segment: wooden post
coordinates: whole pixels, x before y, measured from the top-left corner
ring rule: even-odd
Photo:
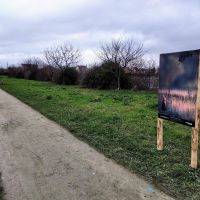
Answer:
[[[191,167],[193,168],[197,168],[198,166],[198,138],[200,127],[200,53],[199,55],[199,59],[198,74],[197,91],[196,107],[195,118],[195,126],[192,130],[191,147]]]
[[[191,146],[191,167],[193,168],[197,168],[198,166],[198,138],[199,132],[200,122],[199,124],[200,120],[200,109],[198,105],[197,104],[195,121],[195,126],[192,130]]]
[[[199,130],[195,128],[192,129],[192,133],[191,148],[191,167],[193,168],[197,168],[198,166],[198,134]]]
[[[163,150],[163,119],[159,118],[157,120],[157,149],[159,150]]]

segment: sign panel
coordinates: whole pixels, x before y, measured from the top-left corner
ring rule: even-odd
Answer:
[[[158,114],[161,119],[162,118],[181,123],[191,126],[195,126],[195,111],[197,95],[198,78],[199,66],[199,50],[195,50],[193,51],[189,51],[173,53],[163,54],[160,55],[159,84],[159,91]]]

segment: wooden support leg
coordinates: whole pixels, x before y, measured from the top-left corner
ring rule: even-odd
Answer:
[[[192,129],[191,147],[191,167],[193,168],[197,168],[198,166],[198,138],[200,127],[200,108],[198,104],[197,106],[196,112],[195,123],[195,128]]]
[[[191,147],[191,167],[193,168],[197,168],[198,166],[198,136],[199,130],[195,128],[193,128],[192,131]]]
[[[163,119],[159,118],[158,117],[157,124],[157,149],[159,150],[163,150]]]

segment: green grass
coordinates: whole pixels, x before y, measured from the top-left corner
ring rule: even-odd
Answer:
[[[120,164],[140,175],[160,189],[173,196],[182,199],[200,199],[200,169],[195,170],[190,168],[191,129],[185,126],[166,121],[165,120],[164,133],[165,150],[161,152],[156,150],[156,131],[157,109],[157,94],[154,92],[147,92],[143,91],[139,92],[127,91],[102,91],[85,89],[74,86],[60,86],[49,83],[2,77],[4,84],[0,87],[34,108],[49,118],[55,121],[68,129],[76,136],[102,152],[108,157],[113,159]]]

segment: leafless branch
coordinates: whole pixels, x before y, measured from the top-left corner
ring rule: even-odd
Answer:
[[[79,50],[74,48],[71,44],[68,44],[66,43],[62,45],[56,45],[58,46],[51,47],[48,49],[44,51],[44,56],[47,63],[52,66],[58,68],[62,71],[68,67],[71,67],[77,65],[80,60],[81,56],[81,54]]]
[[[120,66],[124,68],[126,67],[130,67],[130,65],[134,65],[141,60],[145,53],[145,51],[142,43],[137,43],[133,40],[114,40],[109,43],[103,44],[97,54],[97,55],[101,61],[102,60],[103,62],[108,61],[119,64]]]

